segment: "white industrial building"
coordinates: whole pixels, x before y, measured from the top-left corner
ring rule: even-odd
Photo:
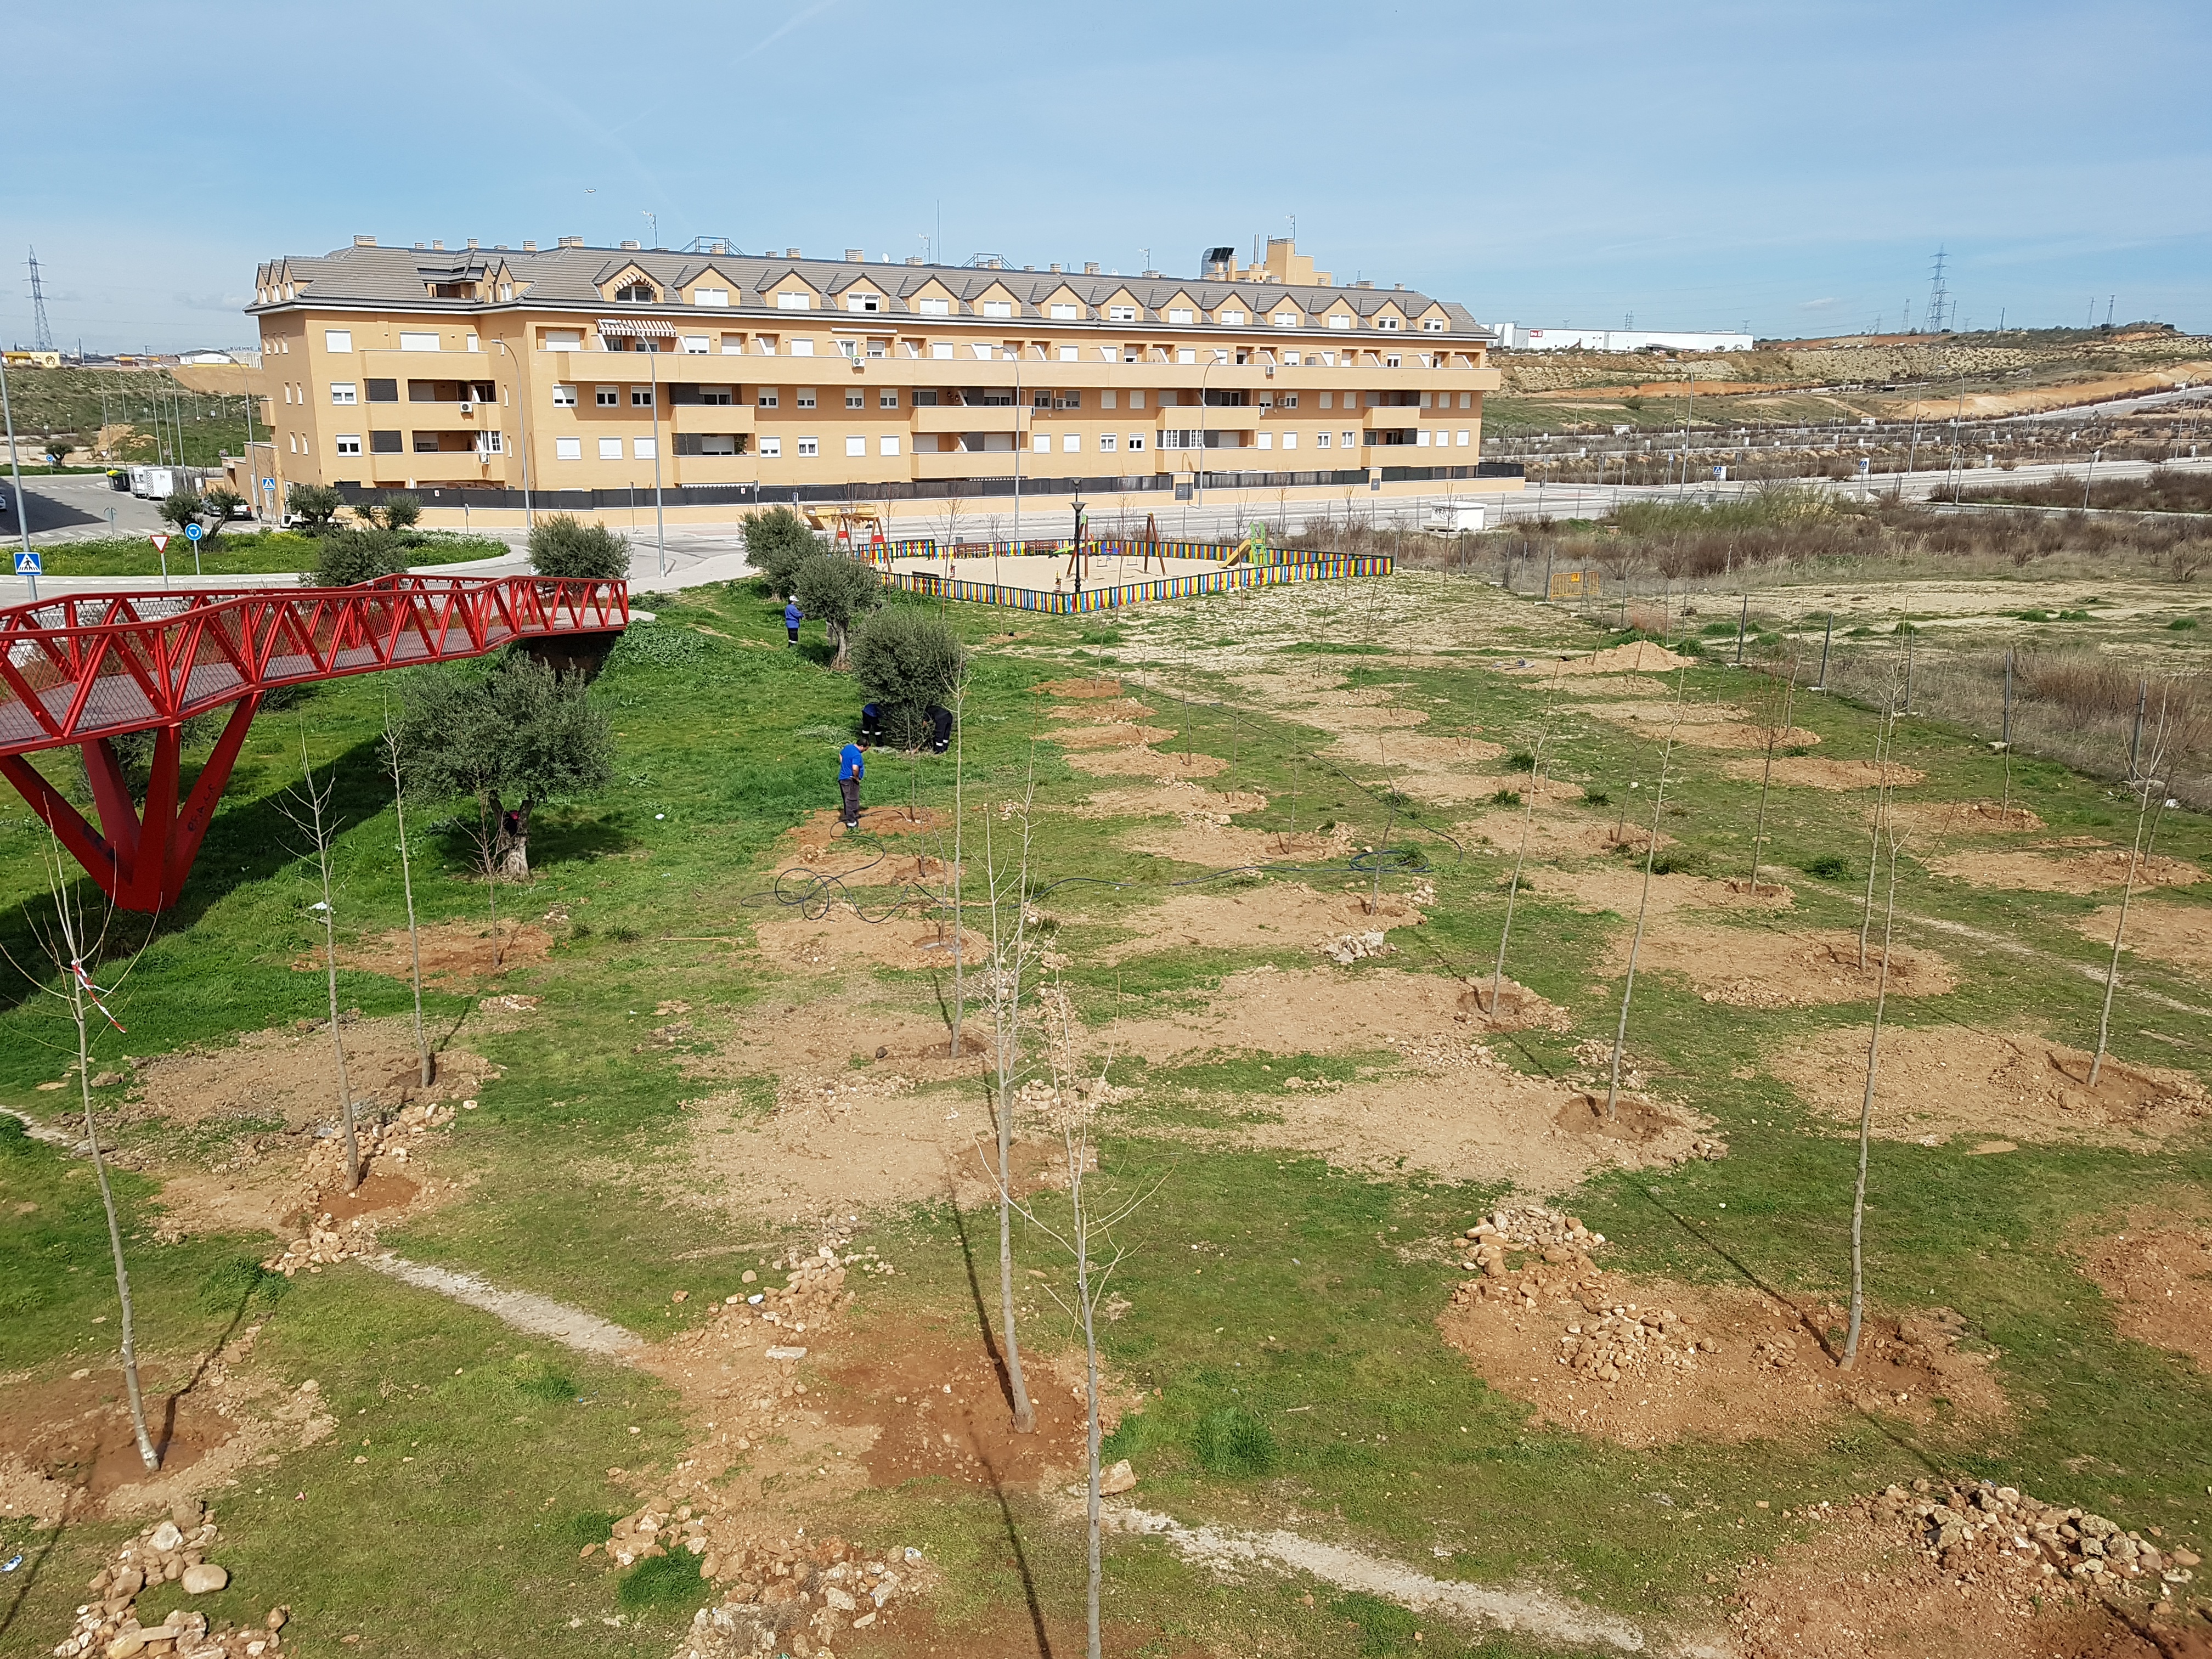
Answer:
[[[1615,352],[1652,350],[1706,352],[1752,350],[1755,338],[1748,333],[1717,331],[1679,331],[1616,329],[1539,328],[1506,323],[1497,325],[1500,347],[1515,350],[1572,350]]]

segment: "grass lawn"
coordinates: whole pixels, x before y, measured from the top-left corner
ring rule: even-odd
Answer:
[[[210,545],[203,542],[197,568],[202,574],[260,574],[313,569],[319,551],[314,538],[285,532],[255,532],[228,531]],[[47,573],[58,576],[160,575],[162,558],[148,538],[141,535],[53,544],[40,549]],[[425,532],[419,544],[407,550],[410,565],[434,565],[505,556],[514,550],[492,538],[443,532]],[[167,550],[169,574],[193,574],[196,566],[191,544],[182,536],[173,536]]]

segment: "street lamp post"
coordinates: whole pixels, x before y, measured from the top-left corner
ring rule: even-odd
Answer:
[[[20,468],[12,421],[12,406],[9,400],[4,355],[0,355],[0,416],[4,416],[11,476],[14,487],[14,502],[24,557],[25,574],[32,602],[38,600],[36,575],[31,568],[33,562],[27,525],[27,508],[21,486]]]
[[[516,407],[518,411],[519,439],[522,453],[522,478],[526,532],[534,527],[532,499],[531,472],[531,455],[527,432],[526,404],[529,392],[523,370],[522,362],[503,338],[495,337],[494,342],[507,356],[516,374]]]
[[[666,569],[661,465],[659,449],[659,420],[656,341],[674,337],[674,325],[661,319],[600,319],[598,326],[601,338],[628,338],[642,343],[649,359],[649,372],[658,573],[665,575]]]

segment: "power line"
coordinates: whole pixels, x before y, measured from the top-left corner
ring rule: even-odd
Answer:
[[[1945,249],[1940,246],[1934,261],[1930,298],[1923,325],[1927,332],[1939,333],[1954,322],[1952,297],[1945,282],[1944,270],[1947,256]]]
[[[28,264],[30,292],[33,306],[33,330],[35,348],[41,350],[52,350],[52,339],[43,293],[40,268],[33,247],[29,249]]]

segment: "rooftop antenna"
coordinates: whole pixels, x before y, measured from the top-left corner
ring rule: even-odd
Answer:
[[[657,225],[657,215],[653,210],[640,210],[641,216],[648,218],[651,238],[651,246],[655,248],[659,248]]]
[[[34,345],[40,350],[52,350],[52,341],[43,293],[40,267],[33,247],[29,250],[28,264],[30,292],[33,307]]]

